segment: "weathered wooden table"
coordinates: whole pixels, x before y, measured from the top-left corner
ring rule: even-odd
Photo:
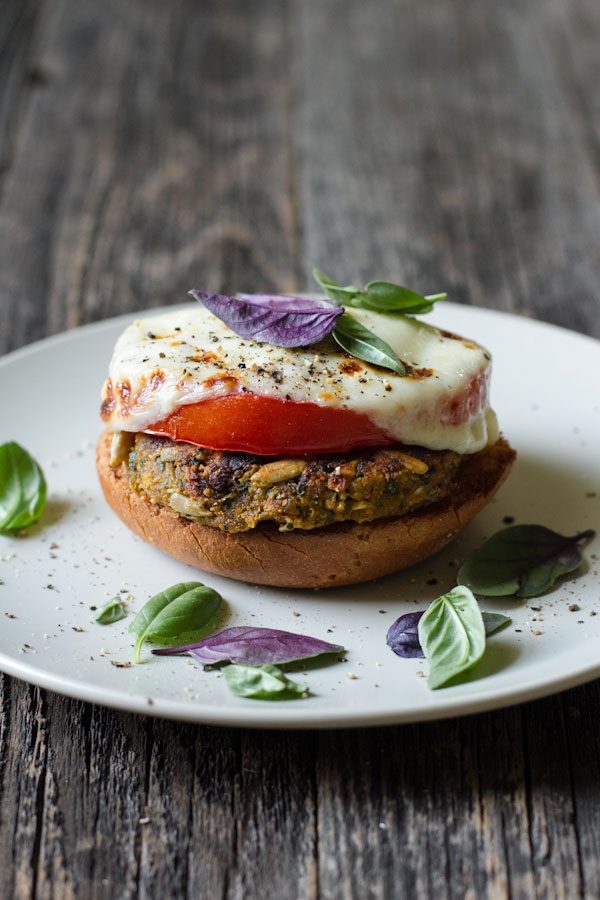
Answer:
[[[479,1],[245,0],[1,0],[0,22],[0,351],[118,312],[180,302],[189,286],[286,290],[308,288],[314,263],[347,278],[396,277],[425,291],[447,289],[453,299],[533,316],[600,336],[600,7],[596,0]],[[199,728],[124,715],[65,699],[0,676],[0,893],[4,897],[201,898],[600,897],[600,687],[597,683],[551,699],[507,711],[444,723],[341,733],[265,733]]]

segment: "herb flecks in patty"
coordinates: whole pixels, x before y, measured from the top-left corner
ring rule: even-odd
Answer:
[[[210,450],[139,433],[129,456],[128,473],[131,488],[146,495],[151,502],[169,509],[174,513],[229,532],[248,531],[263,522],[274,522],[282,530],[318,528],[345,521],[365,522],[405,514],[445,498],[452,490],[454,476],[462,458],[451,450],[438,452],[400,445],[396,448],[368,449],[343,455],[306,458],[277,458]]]

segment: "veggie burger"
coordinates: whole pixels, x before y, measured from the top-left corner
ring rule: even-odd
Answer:
[[[499,434],[494,412],[489,408],[490,354],[480,345],[416,319],[446,295],[424,297],[390,282],[372,282],[364,288],[339,286],[321,273],[316,274],[329,299],[245,294],[230,297],[193,290],[196,303],[135,321],[118,338],[102,394],[101,416],[107,429],[99,440],[97,463],[102,489],[111,507],[133,531],[168,554],[207,571],[250,582],[289,587],[325,587],[366,581],[419,562],[444,546],[489,502],[510,470],[516,454]]]

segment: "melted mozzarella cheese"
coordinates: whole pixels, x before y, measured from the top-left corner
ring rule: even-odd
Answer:
[[[449,449],[462,453],[475,453],[497,438],[496,420],[487,403],[491,359],[483,347],[409,317],[392,317],[354,308],[347,312],[388,343],[408,367],[407,377],[365,363],[342,352],[331,337],[309,348],[287,349],[242,339],[199,303],[155,316],[139,319],[125,329],[116,344],[103,392],[102,417],[111,430],[143,431],[181,407],[210,398],[246,391],[281,399],[345,408],[364,414],[397,441],[438,450]]]

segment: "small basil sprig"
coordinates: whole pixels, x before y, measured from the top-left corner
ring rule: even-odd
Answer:
[[[338,320],[331,334],[340,347],[352,356],[372,364],[389,369],[402,376],[406,374],[405,367],[390,345],[380,338],[345,312]]]
[[[336,306],[321,298],[312,298],[287,295],[261,295],[240,294],[235,297],[194,290],[189,293],[237,334],[248,339],[291,348],[310,346],[331,334],[340,347],[350,355],[404,376],[407,370],[391,346],[343,311],[345,307],[356,307],[387,314],[423,314],[431,311],[435,302],[447,298],[445,293],[423,296],[405,287],[386,281],[372,281],[362,289],[353,285],[341,286],[316,268],[313,276]]]
[[[36,522],[41,516],[45,506],[47,494],[47,485],[41,468],[26,450],[16,442],[8,442],[0,446],[0,533],[6,534],[18,531]]]
[[[228,687],[234,695],[241,697],[264,700],[286,700],[297,699],[308,695],[308,688],[289,679],[282,670],[271,664],[255,666],[232,664],[223,668],[222,672]]]
[[[431,311],[437,301],[446,299],[448,294],[444,293],[423,296],[405,287],[386,281],[372,281],[363,288],[359,288],[353,285],[341,286],[318,269],[313,269],[313,277],[329,297],[337,302],[345,305],[368,309],[382,313],[415,314],[425,314]]]
[[[95,617],[94,621],[99,624],[104,625],[108,625],[113,624],[127,617],[127,612],[125,604],[119,597],[115,597],[102,608]]]
[[[563,536],[541,525],[517,525],[498,532],[485,542],[463,565],[459,571],[458,581],[476,593],[485,596],[515,596],[521,598],[536,597],[546,592],[559,577],[575,570],[582,561],[581,548],[595,536],[595,531],[587,530],[573,536]]]
[[[142,645],[146,642],[172,644],[197,637],[204,627],[214,618],[222,603],[222,598],[219,593],[199,582],[177,584],[164,590],[151,598],[137,615],[128,630],[137,637],[134,649],[134,662],[139,663]]]
[[[474,596],[468,588],[460,585],[433,601],[418,623],[418,635],[421,646],[429,664],[429,674],[428,683],[431,689],[441,688],[457,676],[467,671],[483,656],[486,641],[485,628],[481,612]]]
[[[387,633],[386,641],[391,650],[398,656],[402,658],[421,658],[425,656],[419,640],[418,623],[426,611],[417,611],[402,615],[391,625]],[[500,613],[492,613],[483,611],[482,615],[485,631],[487,637],[508,626],[512,622],[509,617]]]

